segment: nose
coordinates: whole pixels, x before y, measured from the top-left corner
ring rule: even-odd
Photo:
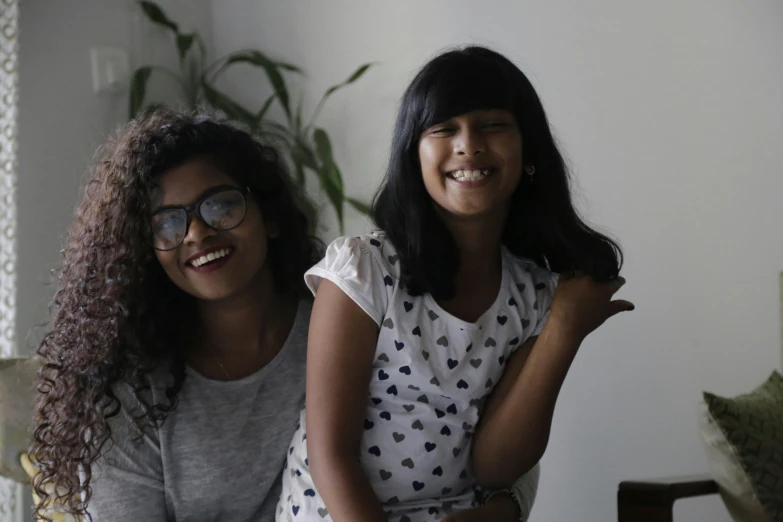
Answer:
[[[189,246],[198,245],[208,238],[216,235],[217,231],[206,225],[200,217],[196,215],[192,215],[183,243]]]
[[[454,146],[454,151],[457,155],[466,156],[474,156],[483,153],[486,149],[486,145],[483,134],[479,131],[471,128],[466,128],[455,135]]]

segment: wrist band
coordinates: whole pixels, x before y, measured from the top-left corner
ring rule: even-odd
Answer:
[[[484,503],[488,503],[495,495],[502,494],[508,494],[512,499],[519,511],[519,522],[525,522],[523,518],[523,507],[521,502],[516,492],[512,489],[503,489],[501,490],[494,491],[489,494]]]

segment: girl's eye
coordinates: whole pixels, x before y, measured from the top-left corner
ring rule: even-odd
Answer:
[[[449,127],[438,127],[429,132],[434,135],[441,135],[453,132],[453,128]]]
[[[502,121],[495,121],[493,122],[488,122],[485,126],[485,127],[490,128],[506,128],[510,126],[510,123]]]

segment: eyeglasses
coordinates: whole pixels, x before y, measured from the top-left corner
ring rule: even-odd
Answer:
[[[153,238],[153,247],[157,250],[166,251],[175,249],[182,243],[189,230],[192,213],[210,228],[220,231],[226,231],[237,227],[242,223],[246,215],[246,204],[244,192],[250,190],[233,187],[219,187],[204,195],[201,200],[189,206],[171,207],[159,210],[152,215],[151,222],[151,230]]]

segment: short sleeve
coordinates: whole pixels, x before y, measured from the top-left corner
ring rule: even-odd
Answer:
[[[314,296],[322,279],[329,280],[337,286],[380,326],[388,308],[390,293],[395,281],[385,268],[372,246],[360,238],[352,237],[340,237],[330,244],[323,259],[305,273],[305,281]]]
[[[543,269],[538,269],[532,274],[535,280],[534,289],[535,287],[536,300],[538,313],[536,326],[533,333],[533,337],[539,335],[549,317],[553,298],[558,282],[558,275]]]

